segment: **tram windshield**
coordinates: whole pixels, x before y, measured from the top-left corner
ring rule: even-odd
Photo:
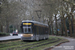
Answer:
[[[30,27],[23,27],[23,32],[26,33],[32,33],[32,28]]]
[[[27,28],[25,28],[24,32],[27,32]]]

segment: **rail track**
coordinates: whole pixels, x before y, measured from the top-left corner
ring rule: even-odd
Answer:
[[[45,45],[46,45],[57,42],[61,40],[60,38],[50,38],[52,39],[38,41],[30,42],[25,42],[21,41],[13,42],[11,44],[11,42],[4,45],[2,44],[0,44],[0,50],[27,50],[38,47]],[[8,45],[7,46],[7,44],[8,44]],[[10,46],[10,47],[9,48],[9,46]]]
[[[45,43],[38,45],[30,47],[29,47],[23,50],[28,50],[32,48],[38,47],[49,44],[56,42],[58,42],[60,39],[55,40],[55,39],[52,39],[56,41],[54,41]]]

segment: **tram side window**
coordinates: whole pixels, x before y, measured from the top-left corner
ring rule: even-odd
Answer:
[[[39,33],[41,36],[41,27],[39,27]]]
[[[37,25],[36,30],[38,36],[39,33],[39,29]]]
[[[45,30],[43,26],[43,36],[45,34]]]
[[[36,33],[36,26],[34,26],[32,30],[35,35]]]

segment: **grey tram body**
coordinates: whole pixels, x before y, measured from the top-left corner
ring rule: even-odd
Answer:
[[[22,20],[21,29],[23,34],[21,34],[29,37],[27,37],[21,36],[21,40],[38,40],[36,41],[43,39],[48,39],[49,38],[48,29],[48,25],[46,24],[41,23],[36,21],[28,20],[24,20],[23,22]],[[31,25],[23,25],[23,23],[31,23]],[[36,24],[36,25],[35,26],[35,24]]]

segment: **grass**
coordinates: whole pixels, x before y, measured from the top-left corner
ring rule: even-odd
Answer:
[[[35,41],[31,42],[24,42],[20,40],[13,41],[3,42],[0,43],[0,50],[10,50],[8,49],[13,50],[23,50],[27,48],[30,48],[30,49],[28,50],[39,50],[37,49],[42,50],[46,48],[54,45],[61,42],[67,41],[69,41],[60,37],[57,37],[50,36],[48,40]],[[58,40],[58,38],[61,40],[59,41],[54,43],[48,44],[45,43],[53,42],[57,40]],[[47,45],[42,45],[42,44],[46,44]],[[50,40],[53,39],[55,40]],[[35,47],[33,48],[30,47]],[[40,45],[42,46],[39,46]],[[38,46],[38,47],[37,48],[37,46]]]
[[[50,44],[41,46],[40,47],[36,47],[32,49],[28,49],[31,50],[39,50],[37,49],[41,50],[45,50],[44,49],[55,45],[61,42],[64,42],[69,40],[64,39],[66,40],[61,40],[61,41]]]

